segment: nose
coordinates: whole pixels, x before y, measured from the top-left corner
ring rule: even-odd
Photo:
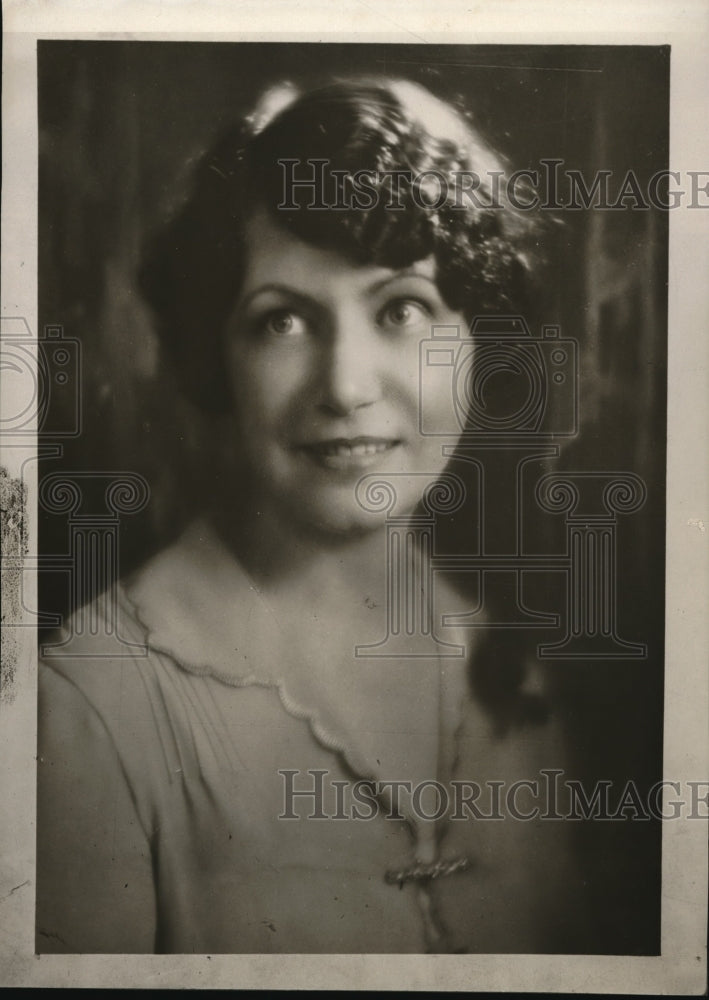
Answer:
[[[338,416],[346,416],[363,407],[369,406],[379,399],[381,389],[378,374],[378,346],[364,318],[353,316],[341,316],[324,344],[318,391],[318,406],[323,412]]]

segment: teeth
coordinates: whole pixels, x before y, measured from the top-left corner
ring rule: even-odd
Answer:
[[[386,442],[361,443],[353,445],[348,445],[343,443],[329,444],[323,447],[323,453],[327,455],[336,455],[340,457],[359,457],[385,452],[391,445]]]
[[[350,442],[340,439],[325,441],[304,446],[314,459],[325,467],[343,472],[354,469],[364,469],[376,462],[376,456],[389,452],[399,444],[397,440],[365,439],[354,439]]]

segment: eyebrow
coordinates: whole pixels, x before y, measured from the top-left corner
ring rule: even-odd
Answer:
[[[306,304],[313,301],[312,297],[290,285],[274,282],[269,282],[258,287],[247,294],[242,301],[238,303],[238,308],[242,309],[247,307],[256,297],[269,292],[275,292],[288,296]],[[388,285],[400,280],[413,278],[425,281],[430,284],[438,291],[437,284],[433,278],[417,271],[412,266],[375,282],[362,291],[368,293],[377,292]]]
[[[284,284],[276,283],[267,283],[258,287],[246,295],[236,306],[241,309],[246,307],[257,297],[265,293],[274,292],[289,296],[305,303],[310,302],[311,298],[292,287]]]

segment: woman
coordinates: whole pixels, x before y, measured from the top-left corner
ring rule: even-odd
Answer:
[[[451,388],[420,365],[421,345],[437,326],[466,332],[474,315],[521,311],[538,229],[491,187],[500,165],[462,115],[415,84],[382,79],[346,81],[300,95],[288,88],[273,92],[200,164],[189,200],[149,252],[141,280],[165,348],[192,399],[213,413],[224,456],[218,489],[199,521],[120,588],[121,635],[147,649],[147,656],[111,658],[96,635],[72,660],[50,659],[41,671],[37,949],[88,952],[274,952],[573,951],[579,949],[581,880],[575,872],[562,823],[500,815],[487,790],[477,801],[474,783],[525,781],[564,764],[555,726],[518,729],[500,738],[500,718],[482,698],[472,632],[442,628],[442,614],[463,609],[464,601],[440,580],[422,614],[438,637],[414,628],[397,656],[367,656],[386,633],[392,571],[386,560],[386,511],[367,501],[367,485],[388,483],[391,516],[413,518],[424,493],[446,470],[440,437],[421,434],[420,400],[425,393],[428,419],[441,426],[449,413]],[[448,654],[466,644],[477,687],[470,687],[467,658]],[[523,704],[523,695],[512,685],[504,704]]]

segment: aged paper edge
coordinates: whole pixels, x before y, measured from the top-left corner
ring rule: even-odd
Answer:
[[[194,0],[130,2],[5,2],[3,117],[3,191],[2,316],[24,316],[33,332],[37,324],[36,39],[49,37],[151,39],[436,42],[534,44],[671,44],[671,170],[709,170],[709,135],[706,128],[709,81],[709,3],[641,3],[637,0],[611,6],[594,2],[567,9],[553,2],[413,3],[398,2],[272,3],[266,10],[253,3]],[[432,956],[35,956],[34,951],[34,897],[36,654],[33,629],[17,629],[13,696],[0,703],[0,789],[5,817],[0,830],[0,986],[411,989],[660,994],[702,994],[706,983],[706,823],[695,820],[664,825],[662,953],[661,957],[504,955]],[[709,330],[709,239],[705,213],[681,209],[670,217],[670,262],[668,454],[665,778],[681,782],[709,778],[707,737],[709,640],[707,624],[709,555],[709,477],[707,454]],[[14,478],[23,467],[30,498],[26,513],[30,552],[37,532],[34,443],[2,449],[2,464]],[[34,580],[29,572],[24,583],[28,603],[34,607]],[[297,34],[282,27],[298,23]]]

